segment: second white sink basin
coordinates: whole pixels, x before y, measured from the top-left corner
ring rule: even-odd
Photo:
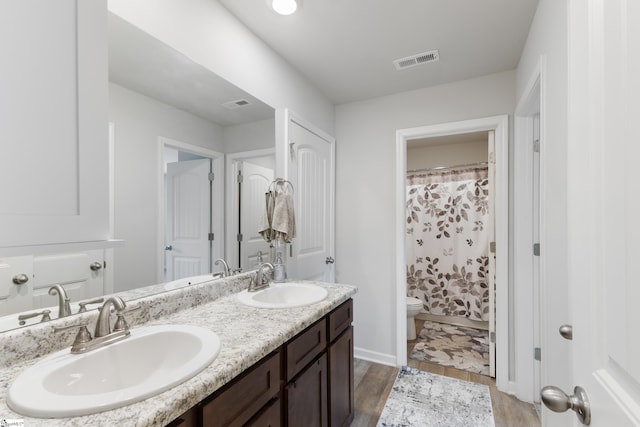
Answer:
[[[307,283],[288,282],[284,283],[273,283],[266,288],[253,292],[243,291],[238,294],[239,301],[247,305],[260,308],[290,308],[303,306],[313,304],[321,301],[327,297],[328,292],[325,288],[315,285]]]
[[[185,325],[160,325],[131,330],[131,336],[115,343],[80,355],[71,354],[68,349],[55,353],[32,366],[19,375],[10,387],[7,396],[7,403],[10,408],[22,415],[45,418],[66,417],[91,414],[120,407],[151,397],[190,379],[210,364],[217,356],[220,350],[219,336],[207,329]]]

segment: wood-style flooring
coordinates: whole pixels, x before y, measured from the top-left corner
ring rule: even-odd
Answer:
[[[398,372],[397,368],[356,359],[354,370],[355,394],[355,416],[351,427],[375,426],[390,392]],[[495,422],[496,427],[537,427],[541,425],[533,405],[520,401],[513,396],[498,391],[493,378],[427,362],[408,359],[408,366],[428,372],[482,384],[488,385],[490,389]],[[408,341],[408,355],[416,341]],[[422,327],[422,322],[418,320],[416,325],[418,332]]]

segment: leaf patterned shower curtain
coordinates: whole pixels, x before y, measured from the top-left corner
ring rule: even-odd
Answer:
[[[489,187],[487,167],[480,167],[415,174],[407,176],[407,229],[407,294],[420,299],[426,312],[431,314],[455,316],[484,321],[489,319],[489,289],[488,285],[489,247],[489,225],[490,217],[488,209]]]

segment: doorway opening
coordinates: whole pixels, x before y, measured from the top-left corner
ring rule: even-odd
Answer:
[[[397,343],[398,365],[407,364],[407,269],[408,263],[406,245],[407,212],[406,175],[408,170],[407,163],[407,146],[414,140],[480,132],[487,134],[492,131],[495,136],[495,150],[487,155],[488,164],[495,165],[494,185],[495,199],[494,219],[495,225],[495,279],[495,292],[499,297],[496,302],[494,324],[500,325],[491,340],[496,344],[495,369],[496,385],[503,390],[508,390],[509,373],[508,288],[508,159],[507,155],[508,137],[508,115],[399,130],[396,134],[396,228],[396,287]],[[492,315],[494,310],[488,310]]]
[[[158,231],[159,265],[162,270],[157,273],[161,283],[209,273],[213,272],[213,259],[224,258],[224,206],[223,191],[224,185],[223,162],[223,154],[211,150],[167,138],[160,138],[160,193],[158,210],[161,214]]]
[[[408,352],[409,358],[459,369],[495,378],[495,343],[489,338],[495,335],[494,299],[495,291],[495,259],[491,249],[495,241],[493,222],[495,196],[493,186],[494,165],[488,161],[494,149],[494,131],[482,131],[436,137],[407,140],[406,246],[408,314],[407,318]]]
[[[231,154],[227,156],[227,216],[227,226],[230,233],[227,244],[227,260],[230,266],[241,271],[248,271],[265,261],[271,261],[271,248],[269,243],[259,234],[258,225],[264,210],[265,194],[275,177],[275,149],[263,149]]]

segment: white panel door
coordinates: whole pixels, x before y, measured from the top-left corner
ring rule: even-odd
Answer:
[[[334,166],[333,141],[310,130],[308,124],[302,125],[295,120],[289,120],[290,163],[289,180],[294,184],[294,200],[297,234],[292,244],[292,250],[289,255],[293,255],[295,262],[289,272],[292,277],[311,280],[334,281],[334,268],[332,263],[334,191],[333,192]]]
[[[210,245],[209,235],[211,228],[211,182],[208,177],[211,170],[211,159],[199,159],[172,163],[167,164],[166,187],[167,191],[166,198],[167,203],[166,220],[166,269],[165,280],[169,281],[202,274],[210,272]]]
[[[107,1],[60,0],[53,2],[46,0],[0,2],[0,51],[3,55],[0,71],[0,181],[4,184],[0,203],[0,249],[19,246],[105,240],[109,238],[108,219],[108,162],[107,139],[108,101],[107,49]]]
[[[57,284],[62,286],[73,304],[85,300],[104,295],[104,250],[94,250],[85,252],[40,256],[34,257],[33,308],[57,307],[58,301],[57,296],[48,295],[49,288]],[[58,314],[57,310],[52,310],[52,318],[56,318]],[[92,270],[92,263],[95,265]]]
[[[591,405],[591,427],[617,426],[640,426],[640,341],[638,337],[640,289],[637,268],[640,257],[640,198],[638,194],[637,173],[640,156],[640,127],[636,124],[640,113],[640,58],[637,54],[640,50],[640,3],[635,0],[591,0],[570,2],[569,42],[572,47],[569,59],[569,195],[569,279],[573,329],[572,352],[574,386],[584,387]],[[576,422],[573,413],[568,412],[565,425]],[[563,390],[572,395],[574,390]]]
[[[254,164],[245,160],[242,164],[242,171],[243,177],[241,186],[240,211],[240,231],[242,235],[242,241],[240,244],[240,266],[244,272],[253,269],[257,261],[257,256],[260,251],[263,255],[263,261],[269,261],[270,246],[258,232],[259,222],[265,210],[265,194],[274,178],[274,173],[273,169]]]
[[[23,256],[19,257],[12,257],[0,258],[0,316],[30,310],[32,309],[32,301],[34,277],[33,276],[33,256]],[[22,280],[15,284],[14,279],[25,277],[26,281]],[[11,327],[18,326],[11,324]]]

